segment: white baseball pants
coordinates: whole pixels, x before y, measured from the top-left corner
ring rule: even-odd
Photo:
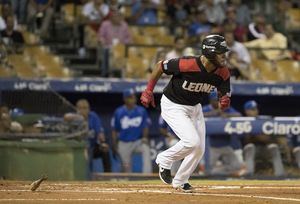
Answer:
[[[192,173],[193,173],[204,153],[205,147],[205,124],[203,115],[202,110],[202,106],[198,104],[194,106],[190,106],[177,104],[171,101],[165,96],[163,95],[161,99],[161,114],[163,118],[168,124],[172,129],[176,135],[180,138],[180,141],[170,148],[164,151],[157,155],[156,163],[162,167],[166,169],[171,169],[173,162],[183,160],[174,178],[172,183],[173,187],[177,187],[185,183],[188,183],[188,180]]]

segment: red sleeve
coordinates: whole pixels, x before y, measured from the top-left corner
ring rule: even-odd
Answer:
[[[229,68],[224,67],[222,68],[218,68],[215,73],[216,75],[220,76],[223,80],[224,81],[225,81],[230,78],[230,73],[228,69]]]
[[[196,58],[192,58],[186,59],[182,58],[181,60],[180,58],[179,64],[179,68],[180,72],[200,72],[200,69],[196,61]]]

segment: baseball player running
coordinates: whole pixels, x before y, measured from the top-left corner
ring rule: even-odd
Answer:
[[[203,55],[194,57],[182,57],[158,62],[152,73],[146,89],[141,96],[141,103],[148,108],[150,104],[155,107],[153,92],[155,86],[162,74],[172,75],[171,80],[164,90],[161,100],[161,114],[164,119],[180,139],[180,141],[168,149],[158,154],[156,162],[159,166],[159,175],[162,181],[167,184],[171,184],[176,189],[185,192],[192,192],[194,188],[188,183],[189,178],[197,166],[204,153],[205,145],[205,127],[201,104],[206,96],[216,88],[219,92],[219,104],[222,109],[227,108],[230,104],[230,76],[228,68],[225,67],[226,63],[225,53],[229,50],[226,44],[224,37],[219,35],[209,35],[203,40],[201,49]],[[170,170],[174,161],[183,160],[174,178],[172,179]]]

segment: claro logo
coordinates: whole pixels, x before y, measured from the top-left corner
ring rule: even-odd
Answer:
[[[299,135],[300,133],[300,124],[283,124],[276,122],[272,122],[268,121],[263,124],[262,129],[263,133],[269,135],[273,134],[278,135],[284,135],[288,134]]]

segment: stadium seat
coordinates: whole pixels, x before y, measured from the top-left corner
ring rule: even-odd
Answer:
[[[125,56],[125,50],[126,48],[124,44],[119,43],[115,45],[113,45],[112,50],[112,52],[111,50],[114,59],[124,58]]]
[[[253,59],[252,62],[252,66],[253,70],[258,70],[259,72],[258,76],[259,76],[258,80],[269,81],[279,81],[283,77],[282,75],[280,76],[277,74],[276,67],[272,65],[271,61],[258,59]]]
[[[143,58],[145,58],[149,60],[152,60],[155,56],[157,52],[157,49],[159,48],[155,47],[140,47],[139,49],[142,54]]]
[[[290,60],[281,60],[276,62],[276,66],[278,70],[278,72],[285,73],[285,78],[287,82],[289,81],[296,82],[300,82],[300,66],[298,61]]]
[[[143,33],[144,35],[148,35],[154,37],[154,38],[157,37],[164,36],[168,34],[167,28],[163,26],[145,26],[147,27],[142,27],[143,29]]]
[[[146,76],[146,71],[149,66],[149,61],[140,57],[132,56],[127,59],[126,70],[125,77],[132,78],[145,78]]]
[[[66,67],[65,69],[64,66],[62,62],[59,57],[54,55],[50,53],[47,47],[43,46],[31,46],[33,47],[28,47],[26,50],[26,54],[33,60],[36,65],[38,69],[45,73],[45,76],[50,77],[55,77],[59,78],[70,77],[71,74]]]
[[[292,8],[294,9],[290,9],[286,12],[287,16],[287,26],[286,24],[287,29],[292,29],[290,30],[297,29],[299,30],[300,24],[300,9],[294,8],[296,9]]]
[[[153,38],[151,36],[139,35],[135,35],[131,38],[133,39],[133,43],[143,45],[152,45],[154,42]]]
[[[166,12],[163,10],[158,10],[158,23],[164,23],[166,18]]]
[[[37,44],[39,41],[40,40],[38,36],[30,32],[26,31],[22,31],[23,36],[26,44],[28,45]]]
[[[82,6],[78,5],[76,5],[73,3],[68,3],[64,4],[61,8],[61,11],[63,16],[64,22],[67,24],[73,24],[76,19],[76,17],[81,15]]]
[[[165,45],[172,46],[174,43],[174,37],[170,35],[163,35],[165,36],[160,36],[156,38],[155,39],[155,43],[161,45]]]
[[[125,5],[121,7],[121,12],[125,18],[126,19],[131,17],[132,15],[132,13],[131,6],[127,5]]]
[[[11,77],[13,76],[13,71],[12,70],[8,68],[3,65],[0,65],[0,78]]]
[[[8,56],[9,64],[11,64],[14,68],[18,77],[23,78],[32,78],[37,77],[37,75],[30,63],[29,61],[25,60],[24,56],[23,55],[19,55],[13,54]]]

